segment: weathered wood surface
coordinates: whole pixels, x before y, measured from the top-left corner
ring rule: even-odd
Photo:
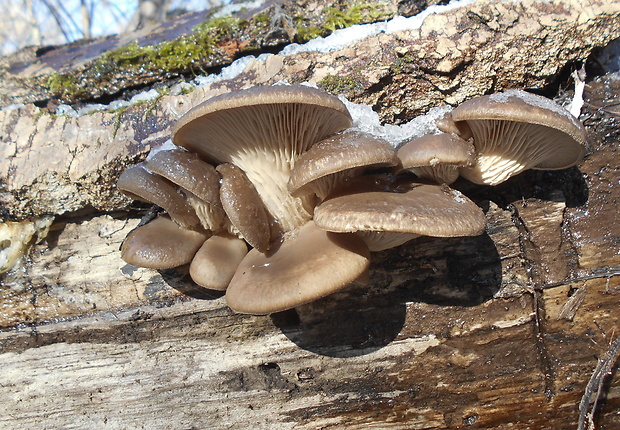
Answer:
[[[118,257],[119,244],[141,215],[139,210],[121,211],[127,204],[110,186],[123,165],[145,155],[151,145],[166,138],[171,121],[199,99],[230,89],[279,79],[321,81],[323,76],[350,73],[372,55],[377,61],[365,69],[361,86],[347,93],[353,100],[371,102],[384,119],[406,119],[440,102],[438,85],[427,86],[424,95],[409,87],[417,80],[443,79],[460,82],[450,94],[455,102],[477,93],[514,86],[547,88],[570,61],[584,60],[594,48],[618,36],[618,5],[600,2],[589,4],[520,2],[513,5],[519,13],[504,13],[505,4],[479,2],[445,16],[430,16],[421,30],[379,35],[332,53],[305,53],[250,64],[241,76],[186,95],[161,97],[153,106],[128,108],[114,132],[117,114],[99,113],[77,119],[42,117],[34,105],[2,113],[3,148],[10,156],[1,162],[6,212],[15,217],[80,211],[58,217],[45,241],[34,246],[22,268],[3,275],[0,291],[0,427],[7,428],[545,428],[576,428],[579,402],[592,371],[620,327],[620,244],[618,146],[617,80],[601,78],[589,82],[582,118],[590,131],[591,151],[579,167],[559,172],[527,172],[496,188],[476,188],[463,181],[456,185],[486,209],[489,226],[484,236],[460,239],[421,239],[399,248],[374,255],[369,286],[357,286],[293,311],[268,317],[234,315],[220,297],[198,291],[180,271],[158,272],[126,266]],[[461,35],[485,33],[468,63],[451,74],[432,73],[436,68],[393,69],[396,52],[421,50],[420,62],[432,54],[450,25],[463,29]],[[496,57],[484,58],[485,47],[493,43],[515,46],[530,39],[517,34],[533,26],[546,10],[539,50],[524,61],[508,56],[515,69],[502,69]],[[611,375],[597,418],[598,429],[619,428],[620,388],[617,375]],[[554,40],[556,56],[537,62],[549,39]]]

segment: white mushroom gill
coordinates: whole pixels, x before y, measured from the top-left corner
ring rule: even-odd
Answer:
[[[548,170],[561,169],[574,164],[575,159],[574,150],[563,151],[562,142],[566,140],[566,134],[558,130],[540,125],[513,121],[490,120],[469,120],[468,124],[472,132],[478,155],[475,166],[460,169],[460,174],[472,182],[479,184],[496,185],[528,169],[544,169]],[[553,159],[552,165],[546,160]],[[553,143],[558,142],[558,147]]]

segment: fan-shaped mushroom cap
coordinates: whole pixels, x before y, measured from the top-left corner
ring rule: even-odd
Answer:
[[[410,170],[420,178],[429,179],[439,183],[451,184],[458,178],[459,168],[471,165],[475,160],[475,150],[473,145],[452,134],[443,133],[441,134],[424,136],[405,143],[398,151],[398,156],[404,169]]]
[[[396,243],[394,237],[388,234],[385,240],[389,242],[384,246],[380,235],[374,236],[365,232],[396,233],[441,237],[475,236],[484,233],[486,221],[483,211],[474,203],[461,193],[446,186],[432,185],[419,185],[405,193],[377,192],[368,192],[344,195],[327,200],[315,208],[314,221],[319,228],[335,232],[364,232],[362,236],[370,237],[368,244],[376,250],[386,249]],[[406,241],[416,236],[410,236]]]
[[[286,310],[333,293],[358,278],[369,266],[369,251],[362,241],[353,235],[340,235],[320,230],[310,221],[286,237],[279,249],[269,255],[262,254],[255,250],[251,250],[240,264],[226,292],[226,299],[229,306],[237,312],[255,314],[266,314]]]
[[[117,188],[130,197],[135,199],[152,203],[161,207],[168,213],[173,220],[183,227],[190,228],[198,226],[200,222],[193,208],[188,204],[186,200],[169,181],[158,175],[153,174],[146,170],[143,165],[137,164],[126,169],[120,176],[117,182]]]
[[[190,265],[190,275],[197,284],[210,289],[225,291],[240,263],[248,252],[247,244],[243,240],[225,232],[222,232],[207,239],[196,253]]]
[[[270,221],[264,205],[254,186],[248,179],[242,170],[231,164],[226,163],[220,165],[216,168],[222,177],[222,183],[220,189],[220,198],[225,211],[231,223],[237,232],[252,246],[261,252],[265,252],[269,249],[270,237]]]
[[[313,146],[299,157],[289,179],[288,188],[293,195],[306,195],[314,192],[322,201],[333,188],[350,177],[358,173],[360,169],[371,167],[381,167],[394,166],[398,164],[395,150],[387,141],[359,131],[346,131],[321,141]]]
[[[213,166],[201,160],[194,154],[179,148],[170,150],[161,150],[149,156],[145,164],[150,171],[167,179],[180,187],[186,196],[188,202],[195,210],[203,226],[207,229],[215,231],[222,227],[225,217],[224,210],[220,202],[219,182],[221,178]]]
[[[156,269],[168,269],[189,263],[208,236],[206,233],[189,230],[180,227],[168,217],[162,216],[156,218],[149,223],[134,230],[125,239],[121,247],[121,257],[127,263],[135,266]]]
[[[263,86],[217,96],[191,109],[173,128],[173,141],[215,164],[227,162],[240,167],[254,185],[270,213],[280,224],[285,232],[306,223],[310,218],[310,202],[290,196],[287,187],[290,171],[299,155],[306,151],[315,143],[351,126],[351,117],[343,103],[336,97],[314,88],[291,85],[287,86]]]
[[[463,103],[453,110],[451,115],[456,124],[465,122],[471,131],[478,158],[474,166],[461,169],[461,175],[474,183],[493,185],[503,182],[510,177],[530,168],[550,170],[567,168],[573,166],[583,157],[585,150],[586,133],[583,125],[566,110],[549,99],[519,90],[510,90],[505,92],[472,99]]]

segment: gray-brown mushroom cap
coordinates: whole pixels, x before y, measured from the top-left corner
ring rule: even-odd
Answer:
[[[188,202],[194,209],[204,228],[214,231],[220,230],[225,218],[224,210],[220,202],[220,192],[219,187],[220,177],[213,166],[201,160],[194,154],[179,148],[180,149],[162,150],[150,154],[146,161],[145,165],[150,171],[163,177],[180,187]]]
[[[451,117],[457,125],[465,123],[472,134],[478,158],[474,166],[461,169],[461,175],[475,183],[494,185],[502,182],[510,177],[530,168],[550,170],[567,168],[573,166],[583,157],[585,150],[586,132],[582,124],[566,110],[549,99],[519,90],[511,90],[501,93],[474,98],[461,104],[451,112]]]
[[[314,88],[293,85],[283,86],[255,87],[214,97],[195,107],[180,119],[173,129],[173,142],[199,154],[204,159],[215,164],[227,162],[240,167],[254,185],[270,213],[280,224],[284,231],[292,230],[310,220],[311,205],[302,199],[292,197],[287,189],[289,175],[297,157],[319,141],[351,126],[351,117],[343,103],[336,97]]]
[[[222,175],[222,183],[220,189],[220,198],[224,209],[236,233],[238,232],[249,244],[261,252],[266,252],[269,248],[271,236],[270,220],[264,204],[253,185],[247,178],[243,171],[234,165],[226,163],[218,165],[217,170]]]
[[[211,237],[205,241],[192,259],[189,270],[191,278],[199,285],[209,289],[224,291],[235,273],[240,263],[248,252],[247,244],[241,239],[226,232],[222,232]]]
[[[329,191],[349,177],[358,173],[360,169],[365,169],[371,167],[383,167],[394,166],[398,164],[398,160],[395,149],[386,141],[360,131],[345,131],[317,143],[299,157],[289,179],[288,188],[293,195],[302,195],[314,193],[322,200],[328,195]]]
[[[418,185],[406,193],[372,192],[345,195],[327,200],[315,208],[314,217],[315,224],[320,228],[335,232],[355,232],[359,231],[403,233],[439,237],[448,237],[471,236],[482,234],[485,230],[486,220],[484,213],[478,206],[461,193],[446,186],[432,185]]]
[[[251,250],[240,264],[226,292],[226,299],[229,307],[240,313],[259,314],[267,314],[286,310],[328,295],[342,288],[362,275],[369,266],[369,251],[362,241],[353,235],[339,235],[320,230],[310,221],[286,238],[278,250],[269,255],[262,254],[255,250]]]
[[[177,188],[167,180],[160,176],[152,173],[146,170],[143,165],[137,164],[126,169],[120,176],[117,182],[117,188],[122,192],[130,197],[135,199],[152,203],[161,207],[168,213],[173,220],[183,227],[190,228],[198,226],[200,222],[194,210],[183,196],[177,192]]]
[[[134,230],[125,239],[121,247],[121,257],[127,263],[135,266],[154,269],[169,269],[189,263],[208,236],[206,233],[189,230],[180,227],[168,217],[161,216]]]
[[[469,166],[474,163],[476,155],[473,145],[465,141],[454,134],[443,133],[441,134],[424,136],[407,142],[398,150],[398,156],[403,168],[410,170],[420,178],[429,179],[439,183],[451,184],[458,178],[459,168]]]

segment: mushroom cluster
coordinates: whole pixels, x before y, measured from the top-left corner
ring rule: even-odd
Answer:
[[[166,269],[188,264],[191,278],[205,288],[224,291],[228,306],[240,313],[267,314],[292,308],[332,293],[365,276],[370,263],[370,252],[396,247],[420,235],[440,237],[476,236],[485,232],[485,213],[464,195],[448,186],[460,175],[476,183],[494,185],[526,169],[560,169],[574,165],[583,156],[584,127],[569,114],[549,100],[517,90],[470,100],[455,108],[437,124],[442,134],[427,136],[405,143],[398,151],[386,141],[351,128],[352,119],[344,104],[332,95],[308,86],[283,85],[256,87],[214,97],[191,109],[172,128],[173,147],[152,152],[144,162],[125,169],[118,181],[117,188],[132,198],[154,203],[167,213],[132,231],[121,245],[122,260],[132,265],[156,269]],[[412,180],[413,175],[401,175],[402,171],[414,172],[418,179]]]

